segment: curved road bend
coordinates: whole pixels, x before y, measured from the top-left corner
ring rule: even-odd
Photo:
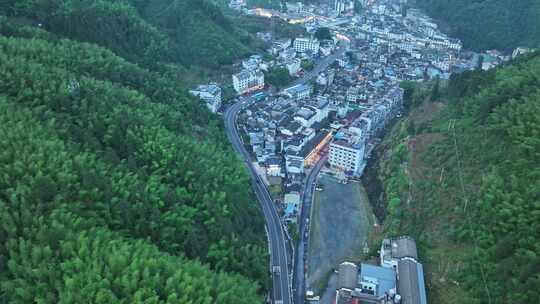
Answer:
[[[254,101],[250,98],[245,98],[227,108],[224,113],[224,117],[227,136],[237,152],[241,155],[249,170],[251,177],[254,182],[252,186],[261,205],[266,222],[270,245],[271,265],[271,270],[276,266],[280,267],[280,273],[272,272],[272,297],[275,304],[290,304],[294,303],[299,304],[304,304],[305,289],[303,261],[307,242],[304,239],[303,235],[305,232],[305,218],[309,216],[311,205],[311,196],[313,192],[312,185],[325,161],[320,161],[314,168],[306,180],[304,200],[309,196],[309,203],[303,204],[301,216],[300,234],[301,236],[299,244],[300,252],[297,251],[296,264],[300,271],[294,271],[295,280],[295,286],[297,294],[295,298],[298,302],[294,302],[291,293],[289,279],[289,270],[290,264],[288,260],[289,255],[286,249],[288,245],[278,213],[269,193],[262,180],[258,175],[250,161],[250,157],[241,140],[236,125],[237,116],[244,106]],[[347,48],[342,46],[337,52],[325,58],[321,61],[317,63],[314,69],[295,81],[292,85],[303,84],[315,77],[346,52]]]
[[[297,247],[295,259],[295,270],[293,280],[293,286],[295,286],[295,303],[299,304],[303,304],[305,300],[306,284],[305,280],[306,276],[304,268],[308,252],[309,238],[309,232],[307,235],[309,223],[306,222],[310,217],[310,212],[313,199],[313,194],[315,190],[317,178],[322,168],[326,162],[328,156],[324,155],[314,166],[307,177],[305,182],[303,194],[303,199],[299,225],[300,237]]]
[[[272,298],[274,303],[292,304],[289,279],[289,255],[287,251],[287,240],[285,236],[281,222],[274,203],[266,187],[254,168],[250,160],[250,156],[244,146],[240,138],[236,125],[237,116],[244,106],[252,100],[248,98],[241,101],[227,108],[224,114],[225,124],[227,135],[237,152],[241,155],[249,170],[253,182],[252,187],[260,203],[266,222],[269,241],[271,261],[272,283]],[[276,266],[280,268],[279,272],[272,271]]]

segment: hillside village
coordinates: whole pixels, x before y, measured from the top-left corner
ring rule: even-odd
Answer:
[[[290,39],[274,39],[269,31],[256,34],[271,46],[265,54],[256,54],[241,61],[238,72],[230,76],[239,100],[249,98],[249,104],[239,116],[238,125],[260,175],[269,187],[285,222],[304,224],[301,220],[303,190],[307,173],[321,160],[327,163],[325,167],[346,183],[348,179],[357,179],[362,176],[366,163],[386,126],[404,111],[404,91],[399,84],[402,80],[420,82],[449,78],[452,74],[475,69],[488,70],[512,58],[494,50],[481,54],[463,50],[461,42],[442,33],[431,19],[414,9],[406,9],[407,0],[360,0],[364,8],[360,14],[355,13],[354,1],[329,1],[328,5],[319,6],[288,3],[283,11],[246,7],[243,0],[232,0],[229,6],[243,14],[269,18],[279,18],[291,23],[303,25],[309,35]],[[403,298],[403,303],[426,303],[422,269],[415,254],[405,256],[392,267],[386,266],[384,242],[381,254],[381,267],[368,265],[353,266],[346,264],[344,268],[354,268],[349,285],[344,285],[336,292],[336,303],[351,303],[366,290],[362,284],[375,284],[377,289],[367,297],[369,303],[399,303],[395,295],[412,298],[406,294],[414,293],[414,301]],[[212,112],[217,112],[221,104],[220,90],[216,89],[216,83],[196,88],[192,93],[201,97]],[[284,68],[294,80],[288,88],[277,90],[265,83],[265,75],[271,68]],[[401,278],[384,291],[369,278],[376,275]],[[321,27],[329,29],[333,39],[319,40],[314,36]],[[413,286],[405,272],[416,274]],[[512,56],[516,56],[530,50],[518,48]],[[394,242],[400,243],[415,241],[405,238]],[[318,303],[318,297],[313,296],[310,303]],[[313,62],[314,66],[307,66],[305,62]]]

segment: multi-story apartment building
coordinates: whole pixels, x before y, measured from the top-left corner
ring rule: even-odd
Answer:
[[[252,70],[244,70],[232,76],[233,83],[234,90],[239,94],[243,94],[264,88],[264,75],[262,71],[258,70],[250,71]]]
[[[355,138],[334,140],[330,145],[329,163],[333,167],[339,170],[347,171],[351,172],[353,176],[359,176],[363,170],[364,164],[365,141],[360,136]]]
[[[315,38],[296,38],[293,43],[293,47],[296,51],[301,53],[304,52],[308,51],[308,50],[314,53],[318,53],[320,46],[320,42]]]
[[[353,11],[355,7],[355,1],[353,0],[334,0],[334,10],[339,14],[350,11]]]

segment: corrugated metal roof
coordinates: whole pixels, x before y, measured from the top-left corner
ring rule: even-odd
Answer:
[[[409,259],[405,259],[398,262],[398,292],[402,298],[402,304],[427,304],[425,288],[423,269],[421,264]]]
[[[399,237],[401,238],[392,239],[392,257],[400,259],[400,258],[409,257],[418,260],[417,249],[414,239],[407,237]]]
[[[345,288],[352,289],[356,288],[358,271],[358,267],[354,264],[349,262],[344,262],[339,265],[338,280],[338,289]]]

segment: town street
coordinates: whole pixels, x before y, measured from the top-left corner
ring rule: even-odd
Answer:
[[[242,156],[249,170],[253,181],[253,188],[261,205],[266,222],[268,234],[271,259],[272,283],[272,294],[274,303],[292,303],[289,279],[290,269],[289,254],[286,249],[289,245],[274,203],[264,183],[251,164],[251,159],[240,138],[236,125],[236,120],[239,112],[246,106],[255,101],[251,97],[243,98],[225,110],[224,117],[227,136],[237,152]],[[296,259],[297,271],[294,272],[294,285],[297,292],[296,303],[302,303],[305,294],[304,257],[307,241],[302,237],[297,250]],[[306,225],[305,219],[309,217],[313,188],[312,184],[326,160],[322,159],[313,169],[305,184],[304,202],[301,214],[302,219],[300,227],[300,235],[305,235]],[[346,47],[342,46],[337,52],[316,63],[314,69],[295,81],[293,85],[307,83],[321,72],[328,68],[335,60],[345,53]],[[276,265],[280,268],[279,272],[272,271]]]
[[[248,168],[253,181],[252,187],[260,203],[266,222],[266,228],[268,235],[271,260],[270,270],[272,273],[272,298],[274,303],[281,303],[286,304],[291,303],[291,299],[289,277],[289,255],[287,251],[287,242],[280,219],[278,215],[276,207],[262,180],[256,172],[250,160],[250,157],[241,140],[236,127],[236,122],[237,116],[245,104],[251,102],[251,98],[247,98],[227,108],[224,115],[227,135],[237,152],[242,156]]]
[[[346,43],[342,43],[338,50],[334,53],[320,60],[311,71],[307,71],[303,76],[295,80],[290,86],[308,83],[310,80],[318,76],[322,72],[328,68],[331,64],[335,62],[336,59],[341,57],[347,50]]]
[[[398,84],[404,80],[420,82],[431,79],[447,79],[453,70],[470,70],[476,65],[466,56],[460,56],[461,42],[442,34],[432,22],[418,11],[411,10],[403,17],[400,4],[385,7],[386,1],[378,1],[360,14],[346,17],[334,14],[335,7],[328,7],[324,17],[317,18],[305,28],[330,28],[338,41],[326,39],[319,41],[312,37],[296,37],[292,40],[273,37],[270,33],[257,33],[273,46],[267,51],[274,56],[266,62],[261,54],[253,55],[241,62],[241,71],[232,75],[233,87],[240,97],[224,113],[227,136],[248,167],[253,181],[253,187],[265,216],[271,260],[270,270],[272,274],[272,299],[274,303],[304,303],[307,289],[311,288],[306,280],[306,263],[310,244],[314,244],[309,238],[313,193],[320,170],[327,162],[335,173],[348,177],[358,177],[362,174],[371,149],[377,144],[377,138],[390,120],[399,115],[403,108],[404,91]],[[266,85],[263,71],[270,67],[279,67],[287,70],[290,76],[300,76],[279,94],[273,95],[261,91]],[[213,110],[220,107],[221,91],[210,84],[202,94],[207,97],[207,105]],[[298,244],[292,245],[286,226],[298,228]],[[313,69],[301,72],[300,66],[305,60],[315,62]],[[326,144],[331,146],[320,161],[315,159]],[[244,144],[239,135],[239,127],[248,139]],[[322,126],[330,118],[330,130]],[[272,200],[269,189],[273,191],[277,201]],[[316,300],[317,296],[309,294],[310,299]],[[263,10],[252,10],[255,15]],[[244,145],[250,146],[250,153]],[[304,166],[312,168],[308,172]]]
[[[323,156],[311,170],[305,181],[303,193],[303,201],[300,215],[299,226],[299,235],[300,235],[295,258],[295,271],[293,279],[293,283],[295,288],[295,303],[304,303],[305,293],[306,288],[305,281],[305,272],[306,252],[308,251],[309,241],[309,233],[308,231],[311,207],[313,199],[313,195],[316,185],[317,178],[320,172],[327,160],[327,156]]]

